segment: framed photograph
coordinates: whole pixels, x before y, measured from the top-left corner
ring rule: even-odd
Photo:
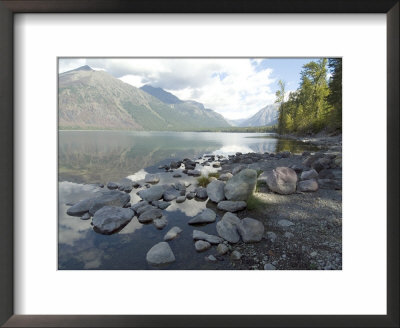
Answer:
[[[1,221],[0,321],[5,327],[18,326],[176,326],[398,326],[398,224],[399,120],[398,87],[399,1],[310,2],[288,1],[208,3],[113,1],[72,2],[66,1],[16,1],[0,1],[2,75],[1,79],[2,125],[1,190],[3,213]]]

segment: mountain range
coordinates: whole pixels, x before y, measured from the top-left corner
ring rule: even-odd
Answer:
[[[145,86],[139,89],[116,78],[104,71],[95,71],[88,66],[84,66],[73,70],[59,74],[59,128],[64,129],[116,129],[139,130],[185,130],[214,127],[226,127],[230,126],[223,116],[210,109],[205,108],[202,104],[192,101],[183,101],[162,89]]]
[[[269,126],[277,123],[278,113],[278,105],[276,104],[266,106],[250,118],[235,120],[228,120],[211,109],[205,108],[203,104],[192,100],[182,100],[171,93],[159,88],[148,85],[137,88],[118,79],[104,71],[97,71],[86,65],[76,69],[59,74],[59,129],[105,129],[142,130],[195,130],[205,128],[222,128],[232,126],[246,127]]]
[[[230,120],[229,123],[234,126],[243,127],[271,126],[277,124],[278,120],[278,114],[279,104],[272,104],[268,105],[260,110],[255,114],[249,118],[234,120]]]

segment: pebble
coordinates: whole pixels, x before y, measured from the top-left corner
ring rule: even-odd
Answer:
[[[197,252],[202,252],[209,249],[211,246],[211,244],[209,242],[201,240],[199,240],[195,242],[195,248]]]
[[[235,250],[235,252],[234,250],[231,254],[231,259],[234,260],[240,260],[242,256],[243,255],[239,252]]]
[[[272,264],[268,263],[264,265],[264,270],[276,270],[276,267]]]

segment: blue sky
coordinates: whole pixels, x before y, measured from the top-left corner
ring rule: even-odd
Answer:
[[[300,74],[303,65],[314,59],[310,58],[177,58],[60,58],[59,63],[59,72],[67,71],[84,65],[88,65],[97,70],[103,70],[126,83],[138,87],[149,84],[155,87],[160,87],[172,93],[182,100],[194,100],[204,104],[206,108],[212,109],[229,119],[238,119],[250,117],[265,106],[274,103],[279,79],[285,81],[287,91],[294,91],[298,88],[300,81]]]

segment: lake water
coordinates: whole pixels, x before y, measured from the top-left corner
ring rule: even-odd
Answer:
[[[117,269],[121,270],[148,269],[235,269],[229,259],[212,263],[205,261],[205,256],[216,253],[215,246],[206,252],[196,253],[191,233],[195,229],[217,235],[215,223],[199,227],[188,226],[187,221],[207,207],[217,211],[217,222],[223,213],[216,210],[215,204],[208,201],[188,200],[181,204],[172,203],[164,212],[169,224],[162,230],[157,230],[153,224],[140,224],[135,216],[120,232],[112,235],[103,235],[95,232],[91,225],[91,220],[85,220],[67,215],[68,204],[99,194],[104,190],[94,184],[116,181],[126,177],[141,183],[146,173],[160,173],[159,166],[185,158],[195,159],[205,154],[213,154],[226,156],[240,152],[276,152],[285,150],[297,153],[307,150],[314,151],[314,147],[296,141],[279,139],[273,134],[169,132],[168,132],[73,131],[59,131],[59,177],[58,218],[59,222],[58,241],[58,269]],[[177,238],[169,242],[176,258],[175,262],[164,267],[153,267],[147,264],[145,257],[148,250],[155,244],[163,240],[165,234],[172,226],[179,226],[183,231]],[[172,173],[162,173],[159,184],[163,184],[186,181],[191,184],[186,191],[195,190],[196,179],[182,174],[182,178],[177,179],[172,177]],[[132,205],[140,200],[136,193],[140,188],[130,192]],[[198,170],[215,172],[220,169],[198,165]]]

